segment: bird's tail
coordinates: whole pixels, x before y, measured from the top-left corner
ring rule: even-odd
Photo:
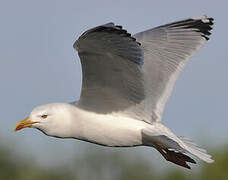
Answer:
[[[191,154],[208,163],[211,163],[215,161],[213,160],[211,155],[208,154],[206,150],[198,146],[195,142],[190,139],[186,137],[179,137],[180,140],[186,145],[185,149]]]
[[[142,136],[143,144],[149,146],[151,146],[157,149],[162,155],[166,160],[174,163],[183,167],[189,168],[190,169],[189,165],[186,163],[196,163],[192,158],[187,155],[188,153],[208,163],[210,163],[215,162],[211,159],[211,155],[208,154],[206,150],[198,146],[198,145],[188,138],[184,137],[178,137],[174,134],[166,127],[163,125],[159,123],[155,124],[154,124],[149,128],[143,129],[142,132]]]

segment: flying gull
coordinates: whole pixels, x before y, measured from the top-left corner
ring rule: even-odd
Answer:
[[[121,26],[110,23],[93,28],[83,33],[74,44],[74,47],[78,52],[81,62],[83,77],[82,90],[80,99],[75,103],[54,103],[40,106],[35,108],[25,120],[19,122],[15,127],[15,131],[28,127],[39,129],[46,135],[61,138],[73,138],[105,146],[116,147],[149,146],[158,150],[166,160],[190,169],[190,166],[186,163],[197,163],[187,155],[192,155],[208,163],[213,162],[210,155],[188,138],[184,137],[179,137],[173,134],[170,129],[161,124],[162,114],[166,103],[171,93],[176,80],[179,74],[188,60],[194,55],[209,38],[213,23],[213,19],[206,16],[201,16],[171,23],[164,25],[138,33],[132,36]]]

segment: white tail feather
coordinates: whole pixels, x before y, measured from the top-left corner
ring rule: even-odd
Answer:
[[[214,161],[215,160],[211,159],[211,155],[207,154],[207,151],[204,149],[203,149],[200,147],[194,142],[190,139],[185,137],[179,137],[182,142],[183,140],[183,143],[187,146],[186,150],[193,155],[204,161],[208,163],[213,163]]]

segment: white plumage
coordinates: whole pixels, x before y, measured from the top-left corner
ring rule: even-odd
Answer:
[[[186,63],[209,38],[213,23],[213,19],[206,16],[199,17],[176,22],[157,27],[137,34],[132,36],[120,26],[116,26],[112,23],[107,24],[93,28],[83,33],[75,43],[74,47],[78,52],[81,60],[83,76],[82,92],[80,99],[77,103],[59,103],[49,104],[38,107],[33,110],[28,118],[18,123],[15,128],[17,130],[27,127],[33,127],[38,129],[50,136],[65,138],[74,138],[106,146],[120,147],[139,146],[151,146],[157,149],[167,160],[184,167],[190,168],[186,162],[195,163],[195,161],[184,153],[189,153],[208,163],[214,162],[204,149],[199,147],[189,139],[184,137],[178,137],[172,133],[169,129],[160,123],[164,107],[171,93],[176,80],[180,72]]]

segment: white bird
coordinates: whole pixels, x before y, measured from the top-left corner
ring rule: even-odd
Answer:
[[[73,138],[105,146],[116,147],[151,146],[158,150],[165,159],[176,164],[190,169],[188,162],[193,163],[197,163],[185,153],[193,155],[208,163],[213,162],[210,155],[192,141],[185,137],[178,137],[171,132],[168,128],[161,124],[162,115],[164,107],[171,93],[176,80],[179,74],[186,63],[200,48],[209,38],[213,23],[213,19],[206,16],[201,16],[171,23],[164,25],[138,33],[132,36],[120,26],[109,23],[91,29],[83,33],[74,44],[74,48],[77,50],[81,61],[83,76],[82,90],[80,100],[76,103],[56,103],[44,105],[37,107],[31,112],[29,117],[15,125],[15,131],[27,127],[37,128],[45,134],[51,136],[62,138]]]

